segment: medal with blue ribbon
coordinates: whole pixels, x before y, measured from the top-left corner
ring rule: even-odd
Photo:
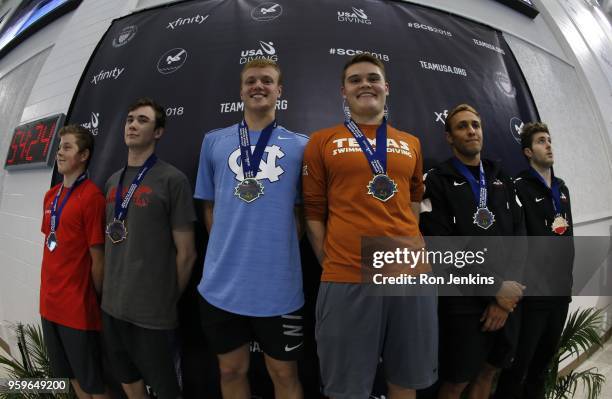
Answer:
[[[125,220],[127,216],[129,204],[134,194],[144,179],[148,171],[153,167],[157,160],[157,156],[153,153],[144,163],[134,178],[124,198],[122,197],[123,183],[127,166],[123,170],[120,176],[116,189],[115,198],[114,219],[106,227],[106,233],[114,245],[126,240],[128,231],[125,225]]]
[[[87,178],[87,173],[85,172],[80,175],[69,189],[64,199],[58,207],[59,200],[64,187],[63,183],[58,190],[51,206],[50,232],[46,240],[46,245],[50,252],[55,250],[58,245],[56,231],[59,226],[60,219],[62,211],[74,189]]]
[[[478,182],[476,179],[466,166],[456,158],[452,159],[453,164],[458,171],[468,182],[470,186],[477,204],[477,209],[473,216],[473,223],[485,230],[491,227],[495,221],[495,215],[487,208],[487,197],[488,193],[486,183],[486,178],[482,162],[479,163],[479,174],[480,176]]]
[[[277,125],[275,120],[262,130],[253,152],[251,152],[251,145],[248,126],[243,119],[238,127],[241,162],[244,178],[235,188],[234,195],[245,202],[250,203],[264,195],[264,187],[262,183],[256,179],[260,164],[264,151],[273,131]]]
[[[561,195],[558,180],[554,177],[554,173],[551,167],[551,187],[549,188],[544,179],[536,170],[531,167],[530,168],[531,173],[543,184],[546,189],[550,191],[552,199],[552,203],[555,215],[554,219],[551,225],[551,229],[555,234],[562,235],[566,232],[569,227],[569,223],[561,214],[562,209],[561,204]]]
[[[366,158],[374,175],[371,181],[367,184],[366,188],[368,189],[367,194],[372,196],[380,201],[385,202],[394,196],[398,190],[397,185],[387,174],[387,153],[386,149],[387,135],[387,119],[383,116],[383,121],[376,131],[376,151],[372,146],[357,124],[350,118],[346,118],[344,124],[360,146],[362,151]]]

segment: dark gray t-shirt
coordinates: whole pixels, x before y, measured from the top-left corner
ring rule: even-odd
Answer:
[[[176,269],[176,250],[172,235],[172,230],[193,228],[193,223],[196,219],[193,203],[191,187],[185,175],[173,166],[159,159],[149,171],[134,194],[130,203],[125,223],[127,228],[127,239],[114,245],[106,235],[105,250],[105,262],[102,309],[113,317],[147,328],[158,329],[172,329],[178,326],[176,305],[179,298]],[[107,224],[114,219],[115,198],[116,188],[122,169],[108,179],[105,186]],[[140,168],[136,167],[128,167],[122,185],[124,195]]]

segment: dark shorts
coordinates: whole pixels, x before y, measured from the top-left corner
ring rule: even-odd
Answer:
[[[142,379],[153,388],[159,399],[175,399],[181,396],[180,388],[178,382],[171,342],[173,330],[157,330],[145,328],[136,325],[113,317],[103,311],[103,338],[114,373],[121,383],[130,384]]]
[[[259,342],[264,353],[277,360],[286,361],[295,361],[301,359],[303,352],[303,323],[302,308],[289,314],[270,317],[256,317],[241,315],[225,311],[212,305],[200,296],[200,306],[202,325],[207,341],[215,354],[222,354],[230,352],[254,340]]]
[[[518,345],[512,366],[501,373],[498,382],[495,399],[515,399],[522,398],[531,399],[544,397],[545,386],[548,368],[552,359],[557,351],[560,339],[567,316],[569,303],[560,301],[552,306],[543,308],[525,301],[522,304],[522,313]]]
[[[437,299],[435,290],[427,288],[421,296],[374,296],[369,294],[367,285],[347,283],[322,282],[319,289],[316,308],[316,340],[325,395],[337,399],[369,398],[379,362],[382,357],[385,380],[395,385],[412,389],[423,389],[432,385],[437,379],[438,342]]]
[[[509,366],[516,348],[518,337],[518,329],[515,310],[511,315],[502,329],[492,332],[482,332],[481,314],[458,314],[440,313],[440,377],[442,381],[453,383],[462,383],[474,380],[486,363],[498,368],[504,368]]]
[[[106,391],[103,377],[100,346],[100,332],[73,329],[41,318],[44,338],[50,360],[53,377],[76,379],[83,390],[89,394],[102,394]]]

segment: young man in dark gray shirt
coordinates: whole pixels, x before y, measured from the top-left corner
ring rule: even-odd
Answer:
[[[124,137],[128,150],[127,165],[109,178],[105,186],[106,200],[106,221],[105,268],[102,305],[103,313],[103,334],[114,371],[129,399],[146,398],[144,380],[151,386],[160,399],[174,399],[181,396],[173,361],[172,350],[169,340],[172,330],[178,326],[176,306],[180,294],[187,284],[196,255],[194,243],[193,223],[196,219],[189,182],[184,174],[170,164],[158,159],[155,154],[156,141],[164,134],[165,113],[163,108],[150,99],[141,99],[129,107]]]

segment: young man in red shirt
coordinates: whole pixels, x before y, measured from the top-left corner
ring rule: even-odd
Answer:
[[[44,337],[54,376],[60,378],[69,378],[78,398],[108,398],[102,374],[99,338],[101,318],[98,296],[101,290],[103,272],[105,200],[103,194],[87,176],[86,171],[93,152],[93,137],[89,131],[77,125],[68,125],[59,131],[60,142],[57,154],[57,170],[63,177],[63,181],[50,189],[45,195],[43,220],[41,230],[45,237],[41,276],[40,309]]]

